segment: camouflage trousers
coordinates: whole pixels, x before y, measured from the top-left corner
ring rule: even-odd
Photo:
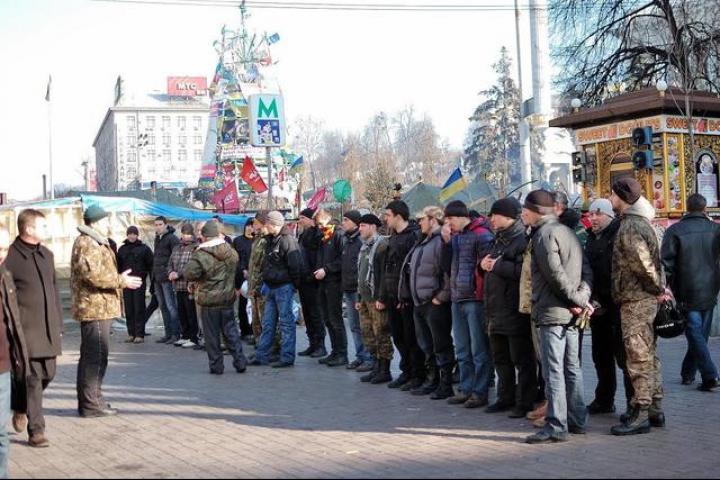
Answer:
[[[657,301],[653,298],[637,302],[622,304],[621,309],[621,319],[623,335],[623,341],[627,356],[627,370],[635,391],[635,395],[631,402],[633,406],[650,407],[654,399],[661,400],[663,396],[661,365],[657,355],[657,339],[655,335],[653,325],[658,309]]]
[[[392,361],[394,354],[394,347],[392,341],[390,325],[387,313],[376,309],[375,303],[361,302],[360,319],[362,332],[363,342],[372,357],[378,360],[383,360]]]

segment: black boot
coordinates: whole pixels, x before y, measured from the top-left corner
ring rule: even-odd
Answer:
[[[403,387],[408,383],[410,382],[410,378],[403,372],[396,380],[391,382],[388,384],[388,388],[393,389],[399,389]]]
[[[298,353],[298,356],[303,357],[308,357],[312,355],[317,349],[317,347],[313,345],[310,345],[310,347],[304,351]]]
[[[452,384],[452,367],[444,367],[440,372],[440,377],[439,386],[430,396],[431,400],[445,400],[454,397],[455,393]]]
[[[379,375],[381,363],[381,361],[375,358],[373,367],[374,367],[372,371],[366,375],[361,377],[360,381],[363,383],[369,383],[375,378]]]
[[[621,423],[625,424],[629,422],[633,417],[635,412],[635,407],[631,406],[633,405],[628,404],[626,412],[620,416],[620,419]]]
[[[318,363],[322,365],[326,365],[331,362],[335,361],[337,357],[337,354],[333,352],[329,356],[322,358],[318,360]]]
[[[369,382],[374,385],[379,385],[387,383],[392,382],[393,378],[391,372],[391,361],[387,360],[379,360],[379,366],[378,375]]]
[[[665,415],[662,408],[662,399],[654,399],[651,406],[649,410],[649,417],[650,423],[652,428],[665,428],[666,424],[666,420]]]
[[[425,376],[421,377],[415,378],[400,388],[401,391],[406,392],[411,392],[414,390],[418,390],[424,385],[425,381]]]
[[[437,367],[433,367],[428,370],[428,373],[424,382],[420,387],[411,391],[412,395],[417,396],[424,396],[429,395],[436,391],[439,386],[440,381]]]
[[[348,359],[347,354],[337,354],[334,359],[325,364],[329,367],[337,367],[346,366],[350,363]]]
[[[612,435],[619,436],[630,436],[650,433],[651,427],[649,417],[649,407],[639,407],[635,409],[633,417],[626,423],[612,428],[611,431]]]

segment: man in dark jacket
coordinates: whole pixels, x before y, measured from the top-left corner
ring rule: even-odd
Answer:
[[[483,217],[472,222],[468,208],[462,201],[451,202],[446,208],[445,214],[446,221],[442,233],[445,244],[444,254],[451,264],[451,286],[453,329],[457,357],[461,375],[461,389],[458,395],[448,400],[451,405],[462,405],[466,408],[472,409],[484,407],[489,404],[489,391],[491,379],[494,375],[491,348],[486,326],[483,279],[480,275],[478,265],[485,256],[494,238]]]
[[[592,300],[601,306],[591,319],[592,335],[592,354],[598,378],[595,398],[588,408],[590,415],[615,413],[615,401],[617,386],[616,364],[622,369],[628,406],[633,396],[633,387],[627,372],[625,351],[623,341],[619,306],[612,300],[612,260],[614,245],[620,226],[620,222],[612,208],[611,201],[600,198],[591,204],[589,212],[592,229],[588,235],[588,241],[585,248],[585,252],[593,273],[593,285]]]
[[[529,194],[525,202],[523,216],[536,232],[532,237],[532,318],[539,331],[542,362],[548,400],[548,409],[545,427],[537,434],[525,439],[528,444],[536,444],[568,441],[568,434],[585,434],[588,415],[584,400],[583,379],[579,356],[579,333],[575,324],[577,318],[594,312],[590,303],[592,275],[576,233],[560,223],[554,213],[553,194],[544,190],[537,190]]]
[[[408,205],[401,201],[397,200],[390,203],[386,208],[386,222],[391,233],[388,243],[385,271],[385,278],[380,293],[380,300],[377,307],[382,311],[387,310],[391,326],[394,341],[401,358],[400,363],[401,375],[387,386],[392,389],[400,389],[407,392],[421,387],[426,379],[425,356],[418,343],[415,329],[413,300],[409,296],[404,298],[400,294],[399,289],[401,274],[408,259],[408,254],[420,239],[420,229],[415,225],[409,223],[410,213]]]
[[[342,266],[343,242],[343,232],[331,223],[332,219],[330,212],[321,209],[316,212],[315,220],[322,237],[321,244],[314,273],[314,277],[320,284],[319,292],[320,308],[323,319],[330,336],[332,347],[331,355],[319,360],[319,363],[332,367],[348,366],[348,341],[343,316]]]
[[[326,330],[321,313],[321,308],[319,302],[319,284],[314,275],[314,269],[318,261],[318,253],[321,246],[322,236],[313,219],[315,211],[311,209],[307,209],[300,213],[299,223],[303,230],[299,239],[299,243],[305,266],[309,267],[303,276],[299,289],[300,300],[306,325],[306,330],[309,343],[308,349],[297,354],[302,357],[321,358],[327,357],[327,351],[325,346]]]
[[[707,212],[707,201],[702,195],[696,194],[688,198],[688,214],[678,223],[670,227],[665,235],[662,250],[662,258],[668,285],[679,304],[686,312],[689,323],[686,332],[688,343],[688,351],[683,363],[681,375],[684,386],[692,384],[699,368],[702,378],[701,391],[710,391],[720,388],[718,370],[712,359],[707,345],[713,321],[713,315],[720,289],[720,226],[709,218]]]
[[[236,283],[235,287],[238,292],[239,305],[238,308],[238,316],[242,339],[250,344],[254,344],[254,336],[247,311],[248,305],[248,298],[239,293],[242,288],[243,283],[247,281],[249,277],[249,267],[250,259],[254,237],[253,219],[248,219],[242,234],[237,237],[233,240],[233,246],[239,256],[238,273],[236,277]]]
[[[238,256],[232,246],[225,241],[217,222],[211,220],[201,229],[201,245],[195,250],[182,275],[185,281],[196,283],[195,294],[196,302],[201,308],[205,339],[211,374],[221,376],[224,372],[224,359],[221,347],[221,333],[225,337],[228,349],[234,360],[233,365],[238,373],[245,373],[247,366],[247,359],[244,354],[238,327],[233,309],[236,296],[235,277],[237,270]]]
[[[179,238],[175,235],[175,228],[167,224],[166,217],[157,217],[154,223],[156,232],[154,248],[153,280],[155,284],[155,290],[161,309],[166,335],[155,343],[171,345],[179,341],[181,336],[179,315],[177,302],[172,283],[168,280],[167,271],[168,264],[173,251],[180,242]]]
[[[342,283],[345,305],[356,353],[356,359],[347,366],[347,370],[358,370],[360,374],[372,371],[373,367],[373,358],[364,346],[359,312],[354,308],[358,302],[358,260],[361,248],[363,244],[359,229],[359,225],[362,215],[357,211],[353,210],[345,213],[342,220],[342,227],[345,233],[342,262]]]
[[[499,378],[497,402],[486,409],[488,413],[497,413],[513,410],[509,418],[523,418],[532,411],[537,394],[537,366],[534,355],[530,316],[519,312],[520,281],[524,254],[527,248],[528,241],[525,228],[520,219],[521,207],[520,202],[511,196],[497,201],[493,204],[490,214],[490,224],[496,235],[487,255],[480,266],[485,273],[484,285],[486,313],[495,365]]]
[[[17,300],[30,363],[27,379],[27,428],[30,446],[38,448],[49,447],[49,442],[45,435],[45,421],[43,409],[43,394],[55,378],[57,357],[62,355],[62,345],[63,317],[53,253],[41,244],[46,239],[46,218],[41,212],[34,210],[25,210],[18,216],[18,229],[19,235],[11,247],[5,265],[12,277],[17,290]],[[14,423],[18,430],[25,430],[25,416],[14,417]]]
[[[267,227],[269,236],[262,270],[264,286],[266,293],[266,302],[262,336],[251,365],[257,366],[269,364],[269,353],[274,341],[278,323],[281,331],[281,355],[280,360],[271,364],[272,368],[285,368],[294,366],[296,349],[296,324],[293,314],[293,299],[302,278],[303,273],[301,252],[297,241],[285,223],[285,218],[279,211],[269,213]]]
[[[0,223],[0,478],[9,478],[8,463],[10,440],[7,429],[12,411],[19,415],[24,415],[27,410],[27,403],[25,383],[26,375],[30,369],[26,345],[20,318],[20,309],[17,302],[16,289],[11,273],[3,265],[8,255],[10,246],[10,238],[9,233],[5,226]]]
[[[424,239],[409,253],[409,262],[405,265],[408,275],[401,275],[401,296],[407,288],[414,304],[414,318],[418,342],[425,355],[427,372],[426,381],[422,386],[412,391],[414,396],[431,395],[431,400],[445,400],[455,395],[452,385],[452,378],[455,361],[455,353],[452,336],[452,318],[451,314],[449,266],[443,264],[443,243],[441,235],[442,221],[444,213],[442,209],[437,207],[428,207],[417,217]]]
[[[143,282],[142,288],[135,290],[125,289],[123,292],[127,326],[129,337],[127,343],[144,343],[145,333],[145,321],[147,313],[146,303],[147,281],[148,274],[152,271],[154,259],[152,250],[139,239],[139,231],[137,227],[132,226],[127,229],[127,239],[120,248],[118,252],[118,269],[120,273],[130,270],[132,275],[141,278]]]

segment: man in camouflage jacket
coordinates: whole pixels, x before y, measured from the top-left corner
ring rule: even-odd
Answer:
[[[263,283],[262,276],[262,269],[267,243],[267,231],[265,227],[268,212],[259,212],[256,216],[253,224],[256,237],[251,250],[248,273],[248,295],[252,303],[252,323],[253,333],[257,344],[262,334],[262,321],[264,317],[265,303],[265,299],[261,292]]]

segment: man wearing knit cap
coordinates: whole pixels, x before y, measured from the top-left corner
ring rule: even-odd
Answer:
[[[359,312],[355,307],[358,302],[358,261],[361,248],[363,244],[359,228],[362,217],[359,211],[353,210],[345,213],[342,220],[342,227],[344,231],[344,243],[342,259],[342,286],[346,310],[348,316],[350,329],[354,342],[356,354],[356,359],[347,366],[347,370],[357,370],[361,373],[371,372],[373,368],[373,359],[364,344]]]
[[[124,301],[127,327],[129,336],[127,343],[143,344],[145,340],[146,296],[146,282],[148,275],[153,270],[153,251],[139,239],[139,231],[137,227],[132,226],[127,229],[127,239],[120,248],[118,252],[118,261],[119,271],[132,270],[132,275],[143,279],[143,286],[136,290],[124,289]]]
[[[592,300],[601,306],[591,319],[592,335],[592,355],[598,379],[595,398],[588,408],[591,415],[615,413],[615,401],[617,386],[617,365],[622,370],[625,382],[625,388],[628,406],[633,394],[633,388],[627,373],[620,317],[620,307],[612,300],[612,260],[615,243],[620,224],[609,200],[599,199],[590,204],[588,208],[591,225],[585,250],[586,256],[593,272],[593,287]]]
[[[612,269],[612,294],[614,302],[619,305],[624,342],[627,358],[627,367],[635,392],[632,402],[632,410],[621,417],[623,424],[612,428],[613,435],[622,436],[650,433],[651,427],[665,427],[665,416],[662,410],[663,391],[660,363],[657,357],[657,341],[653,326],[658,309],[658,304],[669,300],[671,296],[665,287],[660,256],[659,238],[651,222],[655,217],[655,209],[642,195],[642,187],[636,179],[622,179],[613,184],[611,200],[614,210],[619,214],[621,223],[614,247]]]
[[[539,332],[539,338],[542,368],[545,379],[548,404],[545,426],[540,432],[527,438],[525,443],[534,444],[568,442],[568,434],[585,434],[587,425],[587,410],[584,399],[583,377],[579,355],[579,334],[576,324],[578,318],[593,311],[590,301],[592,282],[592,273],[585,261],[583,250],[574,231],[559,222],[555,212],[555,202],[552,194],[544,189],[529,193],[524,205],[523,218],[532,229],[532,259],[531,263],[532,299],[532,319]]]
[[[299,242],[305,265],[308,266],[308,270],[304,275],[299,287],[299,293],[309,345],[308,349],[297,354],[302,357],[322,358],[327,356],[327,351],[325,346],[326,330],[320,311],[319,298],[319,284],[314,275],[314,268],[317,263],[318,255],[321,246],[322,236],[313,219],[316,210],[306,209],[301,212],[299,219],[299,226],[303,228],[299,238]]]

